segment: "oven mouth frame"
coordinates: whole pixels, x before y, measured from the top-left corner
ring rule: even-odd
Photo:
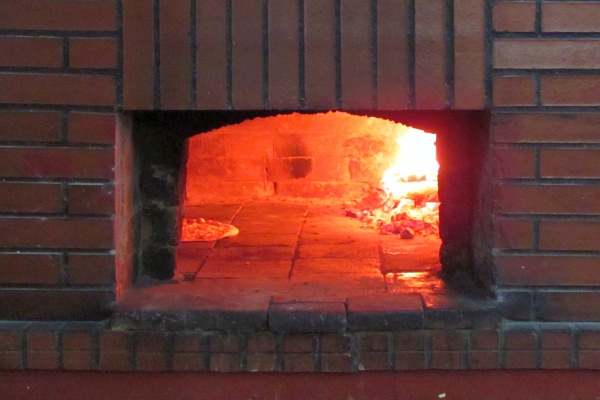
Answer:
[[[358,111],[345,111],[353,115],[386,119],[436,134],[438,143],[442,143],[444,150],[438,145],[438,159],[440,163],[440,226],[442,275],[447,282],[458,287],[478,287],[489,291],[494,284],[491,257],[491,175],[488,157],[489,137],[489,113],[482,111]],[[228,125],[237,124],[249,119],[295,113],[312,114],[327,112],[319,110],[286,111],[271,110],[267,111],[139,111],[123,114],[120,118],[127,118],[132,141],[134,164],[132,225],[134,238],[131,283],[138,284],[156,280],[160,282],[171,279],[175,269],[175,252],[179,236],[178,227],[183,214],[182,195],[185,181],[186,139],[196,134],[203,133]],[[444,165],[458,165],[461,156],[463,167],[450,169]]]

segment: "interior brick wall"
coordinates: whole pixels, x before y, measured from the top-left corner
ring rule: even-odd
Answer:
[[[596,201],[600,169],[599,159],[600,1],[359,0],[230,0],[221,2],[185,0],[79,0],[5,0],[0,3],[0,293],[1,319],[95,319],[105,317],[115,296],[115,114],[121,110],[329,110],[487,109],[491,114],[491,155],[494,167],[494,259],[499,298],[509,316],[526,319],[600,321],[600,276],[597,272],[600,226]]]

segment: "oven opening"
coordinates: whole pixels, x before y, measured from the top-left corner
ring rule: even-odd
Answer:
[[[136,267],[138,282],[170,280],[202,291],[308,300],[342,300],[353,295],[383,293],[435,293],[447,290],[487,291],[492,284],[489,260],[486,157],[487,139],[486,115],[478,112],[292,112],[225,112],[142,112],[134,115],[134,136],[139,174],[140,224]]]

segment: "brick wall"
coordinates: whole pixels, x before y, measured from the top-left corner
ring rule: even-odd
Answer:
[[[533,299],[530,317],[546,320],[598,320],[598,295],[595,291],[600,283],[600,277],[595,270],[599,262],[597,241],[600,225],[597,220],[600,210],[596,204],[599,191],[597,171],[600,139],[598,107],[600,100],[598,67],[600,49],[598,16],[600,12],[600,2],[498,1],[493,4],[492,26],[493,30],[492,77],[493,97],[492,141],[494,166],[495,260],[497,285],[512,288],[501,293],[509,302],[525,298]]]
[[[126,280],[132,275],[115,269],[115,249],[129,248],[114,238],[115,167],[128,166],[126,160],[114,161],[116,110],[212,110],[246,109],[327,110],[487,109],[492,113],[491,154],[494,167],[494,264],[499,296],[506,315],[516,318],[561,321],[599,321],[598,224],[599,151],[600,53],[600,1],[359,0],[241,0],[217,2],[181,0],[155,1],[139,0],[5,0],[0,3],[0,293],[1,319],[96,319],[106,317],[116,292],[115,274]],[[541,348],[536,344],[534,350],[514,347],[503,363],[512,366],[511,357],[530,357]],[[596,367],[594,343],[578,354],[584,365]],[[59,362],[45,355],[33,364],[53,368],[70,362],[66,356]],[[42,353],[50,342],[40,339]],[[97,353],[85,346],[72,349]],[[114,345],[118,354],[126,345]],[[89,365],[81,360],[72,365]]]
[[[1,319],[86,319],[105,315],[114,296],[113,216],[114,212],[114,155],[115,105],[117,101],[118,51],[119,44],[116,1],[83,2],[79,1],[3,1],[0,6],[0,287]]]

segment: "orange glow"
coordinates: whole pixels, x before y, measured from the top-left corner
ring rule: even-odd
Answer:
[[[364,200],[360,205],[361,211],[360,217],[379,228],[382,234],[398,234],[404,239],[411,239],[418,235],[425,235],[438,234],[439,226],[438,173],[439,165],[436,159],[436,135],[420,130],[399,125],[397,139],[398,147],[397,156],[393,164],[385,171],[375,194]]]
[[[417,129],[409,128],[409,130],[396,139],[399,146],[398,154],[395,163],[389,168],[385,172],[380,186],[390,192],[395,199],[401,199],[411,192],[435,189],[437,192],[437,177],[439,165],[436,159],[436,135],[428,133]]]

